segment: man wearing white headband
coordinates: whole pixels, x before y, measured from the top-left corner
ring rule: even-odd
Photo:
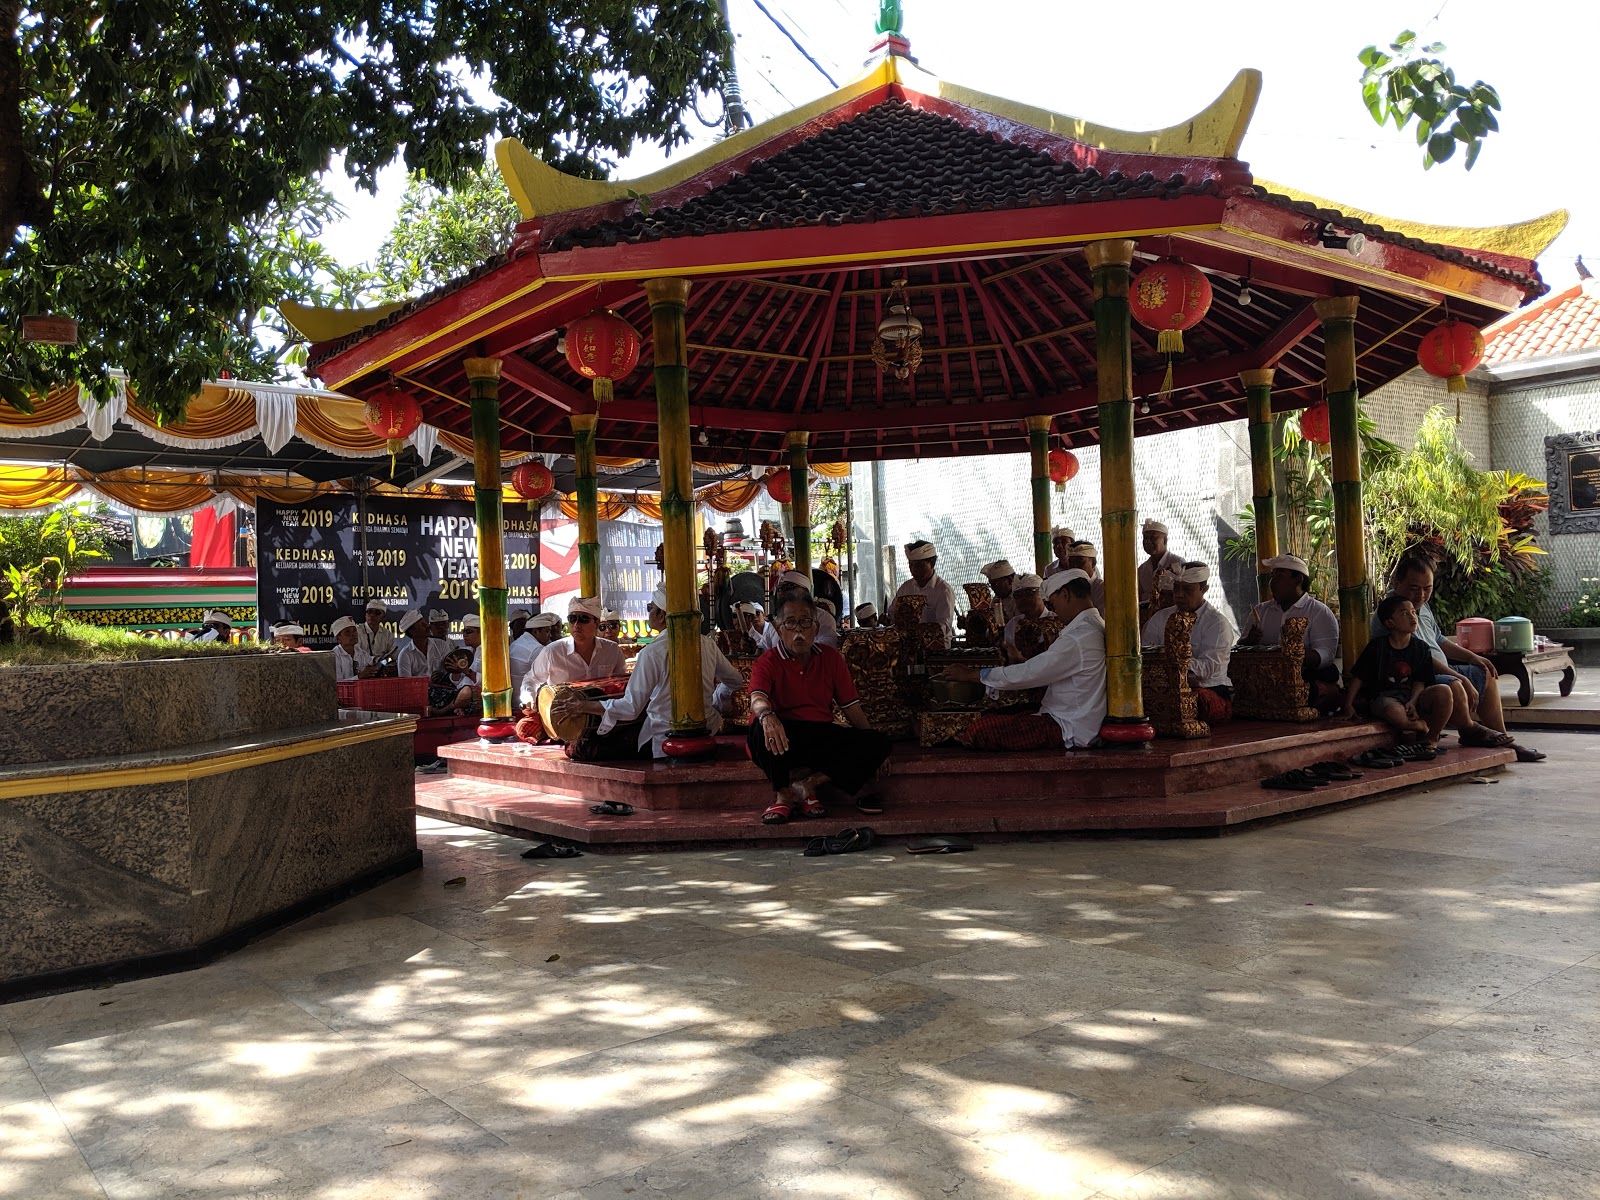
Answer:
[[[856,606],[853,612],[854,627],[858,629],[874,629],[879,627],[879,617],[875,605],[867,602]]]
[[[303,650],[304,627],[296,623],[283,623],[273,629],[273,642],[281,648],[292,650]]]
[[[1068,552],[1068,569],[1082,570],[1090,581],[1093,605],[1103,616],[1106,608],[1104,580],[1098,575],[1097,566],[1098,548],[1091,542],[1082,539],[1072,542]]]
[[[1056,573],[1043,581],[1041,592],[1051,611],[1065,626],[1048,649],[1025,662],[996,668],[951,665],[942,676],[959,681],[981,681],[991,689],[1012,690],[1046,687],[1039,714],[986,714],[972,723],[960,740],[971,748],[986,750],[1030,750],[1086,748],[1096,741],[1107,712],[1105,629],[1103,618],[1093,605],[1089,578],[1082,570],[1074,568]]]
[[[1005,558],[985,565],[981,570],[1000,606],[1005,621],[1009,621],[1017,614],[1013,593],[1017,576],[1013,567]]]
[[[445,639],[432,639],[429,622],[421,610],[409,610],[399,620],[399,630],[406,640],[401,643],[396,662],[397,674],[402,677],[419,677],[430,678],[453,647]]]
[[[909,596],[921,596],[926,600],[921,617],[922,623],[940,626],[944,631],[947,644],[953,640],[956,614],[956,600],[954,589],[937,574],[937,549],[929,542],[921,539],[905,545],[904,549],[911,578],[901,585],[895,595],[895,600]]]
[[[226,614],[218,610],[205,610],[199,632],[186,636],[185,640],[204,642],[222,641],[226,642],[231,640],[233,624],[231,618]]]
[[[735,605],[734,612],[737,628],[749,639],[758,655],[779,644],[776,630],[767,619],[762,605],[753,601],[744,601]]]
[[[1337,661],[1340,637],[1338,619],[1328,607],[1309,593],[1310,569],[1305,560],[1285,554],[1263,560],[1260,565],[1271,573],[1270,588],[1271,598],[1255,605],[1241,642],[1248,645],[1280,645],[1283,621],[1291,617],[1306,617],[1304,677],[1310,685],[1310,703],[1327,711],[1343,704]]]
[[[622,617],[620,611],[612,608],[603,608],[599,623],[599,636],[612,641],[616,641],[620,638]]]
[[[514,686],[524,679],[544,646],[553,641],[559,630],[559,618],[554,614],[542,613],[535,617],[526,609],[512,610],[507,621],[511,638],[509,650],[510,678]]]
[[[395,657],[397,641],[394,633],[383,625],[388,610],[383,600],[373,599],[366,603],[363,614],[363,622],[358,629],[357,646],[374,664]]]
[[[1043,581],[1039,575],[1028,573],[1016,578],[1012,596],[1015,602],[1015,614],[1004,627],[1001,650],[1008,663],[1022,663],[1026,658],[1016,644],[1016,635],[1019,624],[1025,620],[1037,620],[1045,616],[1048,610],[1042,595]]]
[[[1137,567],[1138,595],[1142,618],[1146,618],[1161,605],[1160,583],[1163,572],[1182,569],[1185,561],[1182,557],[1168,550],[1168,530],[1165,524],[1148,518],[1142,525],[1142,546],[1147,558]]]
[[[603,610],[599,598],[574,596],[568,603],[568,622],[571,632],[543,647],[522,679],[519,698],[523,705],[530,708],[536,704],[540,687],[546,684],[555,685],[618,677],[626,674],[626,659],[616,641],[599,637],[599,623]]]
[[[777,613],[784,597],[801,590],[809,597],[814,597],[811,582],[804,574],[796,571],[786,571],[781,574],[773,594],[773,611]],[[820,609],[816,615],[817,625],[816,642],[836,648],[840,645],[839,627],[833,612]],[[780,641],[769,620],[770,639],[766,648],[775,647]]]
[[[430,627],[430,637],[437,640],[448,642],[450,630],[450,615],[443,609],[433,609],[428,612],[427,617]]]
[[[481,616],[477,613],[469,613],[462,619],[463,635],[462,641],[463,647],[473,652],[473,657],[469,668],[474,680],[481,684],[482,671]]]
[[[332,623],[330,631],[335,640],[333,655],[337,681],[345,681],[373,677],[379,670],[370,656],[359,644],[359,627],[356,621],[348,616],[341,616]]]
[[[1142,645],[1146,650],[1163,646],[1167,622],[1176,613],[1194,613],[1195,621],[1190,634],[1191,652],[1188,683],[1196,691],[1201,718],[1214,725],[1232,717],[1232,688],[1228,670],[1230,657],[1237,633],[1230,618],[1207,600],[1210,572],[1206,563],[1192,560],[1166,572],[1172,579],[1173,604],[1154,613],[1145,625],[1142,634]]]
[[[1077,538],[1075,532],[1068,526],[1057,526],[1052,531],[1052,547],[1055,557],[1046,567],[1042,578],[1047,578],[1056,572],[1068,569],[1069,548]]]
[[[588,713],[601,717],[598,727],[568,747],[568,755],[578,761],[608,761],[637,758],[665,758],[664,743],[671,731],[672,701],[669,683],[668,637],[655,635],[636,655],[626,689],[620,697],[602,701],[572,697],[563,710]],[[700,656],[702,695],[706,727],[714,735],[721,729],[722,717],[713,704],[713,694],[718,682],[735,689],[745,686],[742,674],[728,662],[712,637],[702,633]],[[667,600],[664,588],[657,587],[646,611],[651,629],[660,635],[668,623]]]

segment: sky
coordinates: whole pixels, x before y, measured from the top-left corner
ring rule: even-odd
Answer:
[[[1349,0],[1340,7],[1262,0],[1183,4],[1162,0],[1094,6],[1060,0],[904,0],[906,34],[921,67],[946,80],[1104,125],[1139,131],[1177,123],[1206,107],[1242,67],[1256,67],[1265,75],[1262,97],[1240,154],[1257,176],[1384,215],[1448,225],[1491,225],[1524,220],[1561,207],[1572,213],[1568,228],[1541,259],[1541,272],[1557,290],[1573,283],[1577,254],[1600,273],[1600,171],[1593,148],[1594,76],[1600,61],[1600,5],[1590,0]],[[1471,173],[1454,160],[1425,172],[1413,132],[1376,127],[1360,101],[1358,52],[1368,44],[1386,44],[1404,27],[1448,46],[1442,57],[1464,83],[1481,78],[1496,87],[1503,101],[1500,124]],[[834,90],[753,0],[729,0],[740,82],[747,105],[758,122]],[[765,6],[841,86],[859,73],[872,42],[877,0],[763,0]],[[357,192],[341,177],[328,179],[350,214],[324,239],[336,256],[350,263],[371,259],[392,221],[405,184],[401,171],[383,175],[377,196]],[[624,180],[655,170],[669,157],[655,146],[636,150],[613,174]],[[680,156],[714,142],[717,132],[696,126],[696,141],[673,152]]]

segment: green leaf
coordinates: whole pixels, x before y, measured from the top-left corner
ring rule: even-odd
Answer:
[[[1474,167],[1484,143],[1480,140],[1474,140],[1468,144],[1464,162],[1465,169],[1469,171]]]
[[[1449,160],[1454,153],[1457,144],[1455,139],[1446,133],[1438,133],[1428,139],[1428,153],[1434,162],[1441,163]]]

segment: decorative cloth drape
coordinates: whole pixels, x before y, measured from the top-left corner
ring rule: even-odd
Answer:
[[[0,466],[0,508],[12,513],[24,513],[47,508],[68,499],[78,491],[78,483],[69,477],[65,468],[57,466]]]

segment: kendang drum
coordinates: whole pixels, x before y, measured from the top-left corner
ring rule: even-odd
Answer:
[[[628,676],[618,676],[572,684],[544,684],[540,686],[536,699],[537,710],[547,736],[566,744],[576,743],[580,737],[598,725],[599,718],[590,714],[565,711],[567,698],[572,697],[587,700],[601,700],[618,698],[626,690]]]

